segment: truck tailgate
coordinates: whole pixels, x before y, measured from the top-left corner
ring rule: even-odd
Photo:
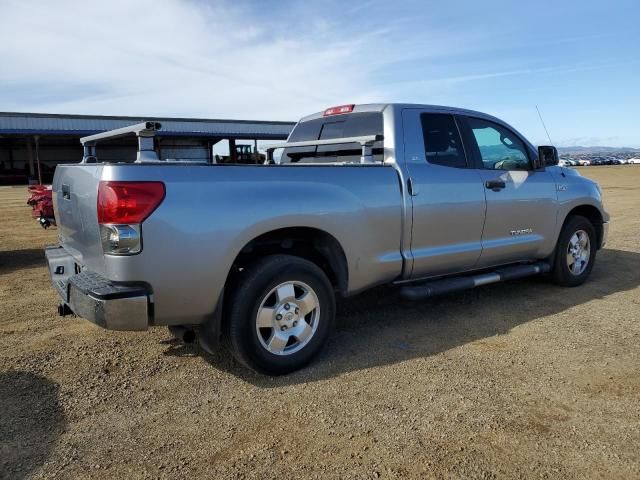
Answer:
[[[98,186],[103,166],[98,164],[92,164],[86,165],[76,164],[74,165],[59,165],[56,170],[53,183],[53,199],[60,243],[75,259],[81,265],[86,266],[96,273],[104,273],[104,260],[96,211]]]

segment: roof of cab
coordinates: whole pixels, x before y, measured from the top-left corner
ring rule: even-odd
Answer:
[[[436,112],[448,112],[454,114],[473,115],[499,121],[501,124],[505,122],[491,115],[482,112],[456,107],[424,104],[402,103],[372,103],[370,104],[355,104],[353,111],[349,113],[382,112],[389,107],[400,110],[405,109],[421,109]],[[321,111],[305,116],[298,121],[302,122],[323,117],[325,111]]]
[[[355,104],[351,113],[378,112],[382,113],[386,108],[392,108],[398,111],[405,109],[418,109],[436,113],[446,113],[472,116],[486,119],[502,125],[516,132],[519,137],[528,144],[532,151],[535,151],[535,147],[519,132],[513,127],[501,119],[482,112],[456,107],[424,104],[402,103],[374,103],[370,104]],[[301,118],[298,123],[314,119],[321,118],[324,116],[324,110]]]

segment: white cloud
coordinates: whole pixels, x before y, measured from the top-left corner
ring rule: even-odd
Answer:
[[[374,39],[367,35],[349,36],[327,21],[304,22],[291,29],[285,24],[275,24],[258,17],[257,12],[225,2],[213,5],[174,0],[149,2],[127,1],[92,2],[66,0],[57,2],[39,1],[2,2],[0,9],[3,27],[0,33],[0,110],[23,110],[70,113],[203,116],[249,118],[292,119],[335,103],[372,101],[382,96],[369,80],[370,69],[379,66],[374,61],[364,68],[362,61],[371,55]]]
[[[446,56],[451,50],[466,48],[468,36],[440,27],[415,31],[415,21],[409,9],[404,17],[384,2],[371,1],[347,9],[334,5],[292,2],[273,14],[269,9],[278,5],[265,2],[258,5],[227,0],[215,2],[198,2],[191,0],[114,0],[95,2],[76,0],[5,0],[0,5],[0,65],[0,110],[126,115],[151,115],[292,120],[335,104],[406,100],[405,89],[397,90],[393,86],[400,79],[393,64]]]

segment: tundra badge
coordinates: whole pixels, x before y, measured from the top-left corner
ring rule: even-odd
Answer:
[[[532,228],[527,228],[523,229],[511,230],[510,233],[513,236],[521,235],[530,234],[533,232]]]

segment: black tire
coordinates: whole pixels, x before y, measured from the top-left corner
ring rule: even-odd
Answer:
[[[259,373],[271,375],[280,375],[289,373],[304,367],[320,352],[327,340],[335,322],[335,298],[332,286],[325,273],[315,264],[302,258],[288,255],[272,255],[262,259],[242,271],[226,306],[226,340],[235,358],[249,368]],[[286,354],[275,354],[268,350],[268,340],[264,336],[270,331],[272,336],[276,334],[276,328],[258,330],[256,325],[258,312],[266,298],[278,298],[266,296],[276,287],[288,282],[300,282],[311,288],[319,305],[317,317],[307,315],[307,318],[315,318],[317,325],[306,344],[298,343],[299,350]],[[276,303],[274,311],[286,302]],[[298,321],[307,323],[302,316]],[[298,342],[295,337],[289,340]]]
[[[578,286],[582,284],[586,281],[590,274],[595,262],[597,249],[597,238],[596,231],[592,223],[587,218],[576,215],[570,217],[566,220],[559,237],[554,254],[553,269],[551,273],[551,278],[553,282],[561,286],[572,287]],[[583,271],[578,274],[572,272],[568,264],[567,258],[569,253],[571,239],[579,230],[587,234],[589,242],[589,257]]]

